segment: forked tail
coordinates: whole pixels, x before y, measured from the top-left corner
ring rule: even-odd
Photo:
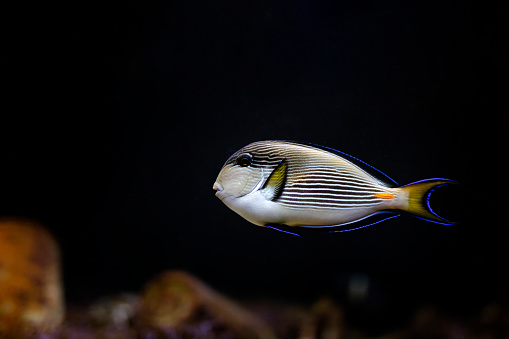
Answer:
[[[408,193],[408,205],[402,209],[402,210],[429,221],[449,225],[456,224],[456,222],[447,220],[437,215],[431,208],[429,201],[430,196],[434,189],[441,186],[449,184],[455,184],[456,182],[452,180],[439,178],[435,178],[431,179],[427,179],[419,181],[400,187],[400,188]]]

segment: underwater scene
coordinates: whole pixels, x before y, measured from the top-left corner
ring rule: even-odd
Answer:
[[[509,201],[506,159],[509,142],[509,92],[508,13],[505,8],[472,1],[254,1],[115,1],[72,3],[9,3],[5,8],[2,66],[0,246],[0,338],[74,339],[107,338],[308,339],[509,338]]]

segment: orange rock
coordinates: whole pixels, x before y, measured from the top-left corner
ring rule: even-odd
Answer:
[[[174,326],[190,321],[197,312],[201,304],[200,298],[201,283],[195,278],[184,272],[176,271],[171,272],[166,272],[149,282],[145,287],[142,297],[142,309],[140,313],[144,323],[157,327]]]
[[[251,312],[245,308],[214,290],[190,274],[182,271],[167,271],[147,283],[141,297],[141,304],[137,322],[143,326],[150,326],[158,328],[176,327],[191,323],[204,311],[236,333],[239,338],[248,339],[276,339],[273,330]]]
[[[0,338],[22,338],[31,334],[54,331],[61,323],[64,315],[64,307],[62,286],[60,272],[60,257],[57,243],[46,229],[36,223],[25,219],[1,218],[0,223]]]

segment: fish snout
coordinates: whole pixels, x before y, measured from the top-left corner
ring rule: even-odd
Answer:
[[[213,189],[218,192],[216,194],[221,192],[222,190],[223,192],[223,187],[217,182],[215,182],[213,186]]]

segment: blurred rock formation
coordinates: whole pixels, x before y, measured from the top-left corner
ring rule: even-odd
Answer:
[[[3,218],[0,221],[0,338],[20,338],[36,333],[51,332],[56,330],[61,324],[64,317],[64,305],[60,266],[60,255],[57,243],[47,230],[37,223],[25,219]]]

